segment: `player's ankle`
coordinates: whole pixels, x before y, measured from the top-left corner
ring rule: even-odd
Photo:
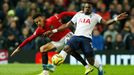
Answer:
[[[47,64],[42,64],[43,70],[44,71],[49,70],[47,68]]]
[[[67,53],[63,50],[58,54],[62,56],[64,60],[65,60],[65,59],[67,55]]]

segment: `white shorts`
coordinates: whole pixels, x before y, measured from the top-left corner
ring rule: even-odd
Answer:
[[[60,52],[63,48],[68,40],[74,35],[72,34],[74,33],[70,32],[66,35],[60,40],[56,42],[55,41],[51,41],[52,44],[55,45],[57,53],[58,52]]]

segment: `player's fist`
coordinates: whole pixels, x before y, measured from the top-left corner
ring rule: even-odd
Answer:
[[[21,50],[19,49],[21,48],[17,47],[10,56],[12,57],[13,56]]]
[[[125,12],[123,13],[122,13],[117,16],[117,20],[120,21],[118,20],[122,20],[126,18],[127,18],[128,14]]]

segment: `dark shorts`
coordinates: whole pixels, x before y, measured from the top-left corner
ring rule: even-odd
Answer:
[[[68,44],[70,46],[72,50],[77,50],[81,49],[85,56],[92,56],[93,57],[94,56],[94,52],[92,46],[92,40],[89,38],[82,36],[74,36],[67,42],[67,46]]]

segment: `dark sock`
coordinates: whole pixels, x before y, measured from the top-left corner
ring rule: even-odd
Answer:
[[[42,55],[42,65],[43,63],[42,67],[43,65],[43,70],[47,70],[46,66],[48,63],[48,53],[47,52],[43,52]]]
[[[76,57],[74,58],[81,62],[85,67],[87,64],[84,59],[80,56],[80,54],[74,51],[70,53],[72,54],[71,55],[74,57]]]

